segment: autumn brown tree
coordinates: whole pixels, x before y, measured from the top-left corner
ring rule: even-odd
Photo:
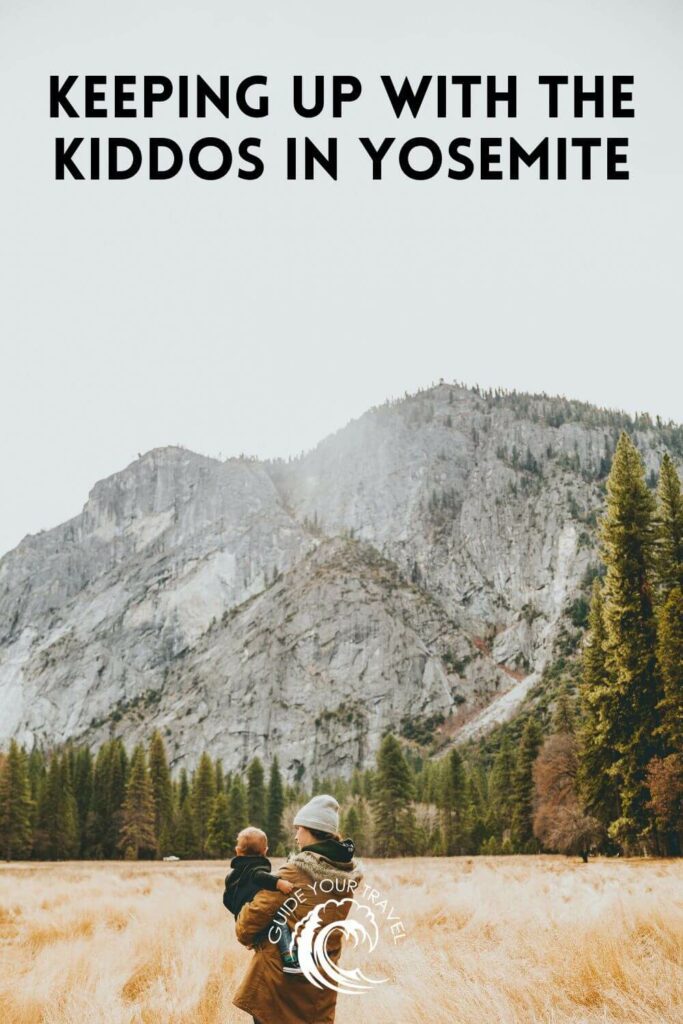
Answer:
[[[533,768],[536,803],[533,826],[535,836],[546,849],[568,854],[579,854],[586,863],[590,849],[604,837],[604,828],[596,818],[586,813],[580,803],[578,795],[578,777],[579,765],[576,740],[573,734],[559,731],[546,739]]]

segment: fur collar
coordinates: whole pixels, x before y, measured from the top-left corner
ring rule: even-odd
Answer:
[[[363,880],[364,870],[361,860],[352,860],[346,863],[332,861],[322,855],[309,850],[303,850],[289,856],[288,863],[299,869],[314,881],[319,882],[325,879],[352,880],[358,883]]]

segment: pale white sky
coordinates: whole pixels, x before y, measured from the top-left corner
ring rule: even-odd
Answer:
[[[681,5],[674,0],[463,2],[459,0],[351,0],[335,5],[312,0],[190,1],[0,0],[0,339],[0,472],[3,483],[0,554],[24,536],[77,514],[92,484],[153,446],[179,442],[202,453],[285,455],[303,450],[371,405],[441,378],[557,393],[682,420],[680,317],[683,146],[679,129],[683,79]],[[449,181],[445,173],[429,182],[407,181],[392,167],[383,183],[373,182],[357,137],[429,135],[446,146],[451,137],[512,134],[530,148],[545,135],[630,135],[630,182]],[[272,114],[264,121],[236,118],[180,121],[171,114],[150,120],[53,121],[48,116],[49,74],[268,75]],[[170,182],[53,181],[54,136],[86,135],[169,136],[186,143],[211,133],[235,141],[249,135],[262,136],[267,173],[258,181],[199,181],[184,173]],[[519,75],[518,119],[394,119],[378,76],[430,74]],[[547,74],[635,74],[635,120],[545,121],[535,78]],[[365,93],[341,120],[302,121],[288,111],[292,74],[356,74]],[[340,181],[286,182],[283,139],[290,134],[340,138]]]

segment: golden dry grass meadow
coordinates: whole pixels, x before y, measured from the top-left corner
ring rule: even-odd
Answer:
[[[363,1021],[385,1024],[676,1024],[683,1020],[683,865],[677,862],[598,860],[585,866],[573,860],[550,857],[365,860],[367,878],[403,919],[408,936],[395,946],[385,925],[372,957],[346,945],[342,963],[350,968],[362,954],[365,974],[389,980],[368,994],[339,997],[337,1024]],[[232,918],[221,905],[224,863],[123,863],[13,864],[0,866],[0,1016],[3,1024],[243,1024],[250,1019],[231,1005],[231,996],[251,954],[236,943]]]

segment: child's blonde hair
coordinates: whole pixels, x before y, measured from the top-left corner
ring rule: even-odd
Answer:
[[[268,845],[267,835],[264,831],[255,827],[251,826],[242,830],[237,837],[237,848],[239,852],[245,855],[255,855],[264,854]]]

